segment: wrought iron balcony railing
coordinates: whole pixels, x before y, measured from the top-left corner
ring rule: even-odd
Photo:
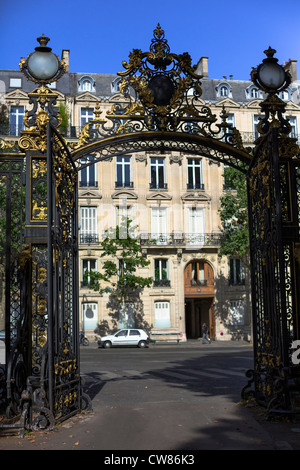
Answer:
[[[150,182],[149,185],[150,189],[167,189],[168,187],[167,183],[158,183]]]
[[[84,234],[80,234],[80,243],[88,244],[97,243],[98,243],[99,239],[99,238],[98,234],[88,234],[82,233]]]
[[[205,188],[203,183],[187,183],[187,189],[190,190],[188,189],[197,190],[195,189],[200,190],[204,190],[204,188]]]
[[[115,188],[132,188],[134,187],[134,183],[132,182],[128,182],[116,181],[115,184]]]
[[[81,181],[83,180],[79,181],[79,186],[82,187],[98,187],[98,182],[93,180],[90,180],[86,181],[88,180]]]
[[[140,234],[140,240],[142,246],[181,246],[179,245],[186,246],[219,246],[221,241],[222,233],[210,233],[196,234],[176,233],[174,232],[169,234],[148,234],[144,233]]]
[[[171,285],[170,280],[164,279],[160,279],[162,280],[154,280],[153,282],[153,286],[156,287],[170,287]]]

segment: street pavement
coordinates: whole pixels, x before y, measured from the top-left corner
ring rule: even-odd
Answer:
[[[246,407],[240,400],[240,390],[246,383],[243,367],[251,364],[252,346],[245,343],[216,342],[203,345],[199,341],[173,346],[155,345],[144,351],[133,349],[120,355],[120,350],[97,350],[91,346],[81,351],[81,370],[86,382],[86,391],[92,399],[93,411],[81,413],[57,426],[55,430],[31,433],[21,439],[16,431],[0,429],[0,450],[96,450],[108,457],[119,451],[130,452],[146,451],[157,454],[161,451],[197,456],[201,450],[300,450],[300,423],[279,419],[268,421],[265,412],[258,406]]]

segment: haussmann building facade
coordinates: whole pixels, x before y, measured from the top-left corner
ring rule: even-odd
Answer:
[[[100,325],[100,334],[123,326],[150,329],[152,335],[169,333],[166,338],[194,339],[202,337],[202,323],[208,323],[211,338],[215,340],[251,340],[251,302],[249,273],[239,258],[220,256],[221,223],[219,215],[220,198],[228,189],[224,187],[224,166],[201,155],[196,157],[179,153],[140,152],[115,157],[91,165],[80,171],[79,180],[79,298],[81,326],[87,336],[95,337],[94,330]],[[137,274],[153,278],[153,285],[127,303],[125,320],[118,312],[120,306],[114,305],[109,293],[101,295],[88,287],[84,272],[94,270],[101,271],[103,260],[99,244],[106,229],[115,228],[123,216],[129,216],[138,227],[136,235],[140,238],[142,253],[151,263]],[[125,99],[119,90],[119,76],[111,74],[73,73],[68,72],[53,85],[67,114],[66,139],[75,143],[82,127],[94,117],[95,107],[100,106],[103,114]],[[196,70],[203,75],[201,105],[208,104],[215,115],[220,116],[224,105],[228,116],[227,121],[231,122],[240,132],[245,146],[252,146],[257,137],[256,129],[263,97],[250,81],[236,80],[231,76],[213,79],[208,75],[208,57],[201,57]],[[23,120],[26,109],[30,109],[28,94],[35,87],[18,71],[3,69],[0,73],[0,99],[6,110],[8,120],[0,122],[0,134],[3,139],[14,140],[24,128]],[[289,60],[285,65],[292,73],[293,83],[282,97],[287,103],[286,116],[290,118],[293,135],[297,136],[300,111],[297,83],[296,61]],[[69,67],[69,50],[63,50],[63,58]]]

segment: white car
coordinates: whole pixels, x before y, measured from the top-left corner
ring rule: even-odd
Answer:
[[[113,335],[101,337],[98,341],[98,347],[109,348],[113,346],[136,346],[142,348],[147,347],[150,341],[148,336],[146,332],[140,329],[122,329]]]

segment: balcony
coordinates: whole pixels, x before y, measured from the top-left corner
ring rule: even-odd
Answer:
[[[116,181],[115,183],[115,187],[116,189],[121,188],[128,188],[132,189],[134,187],[134,183],[133,182],[129,182],[128,180],[128,182]]]
[[[171,283],[170,285],[170,280],[165,279],[161,279],[159,280],[154,280],[153,283],[153,287],[170,287]]]
[[[79,181],[79,186],[80,188],[93,187],[98,187],[98,182],[96,181],[91,180],[87,181]]]
[[[150,189],[164,189],[164,190],[168,189],[167,183],[158,183],[150,182],[149,185]]]
[[[204,184],[200,183],[187,183],[187,190],[204,190],[205,188],[204,189]]]
[[[98,243],[99,239],[99,238],[98,234],[80,234],[80,243],[87,244],[89,244]]]
[[[174,232],[170,234],[148,234],[144,233],[140,234],[141,245],[150,247],[161,246],[183,246],[188,247],[211,246],[219,246],[221,241],[222,234],[220,233],[189,234],[181,233],[176,233]]]

